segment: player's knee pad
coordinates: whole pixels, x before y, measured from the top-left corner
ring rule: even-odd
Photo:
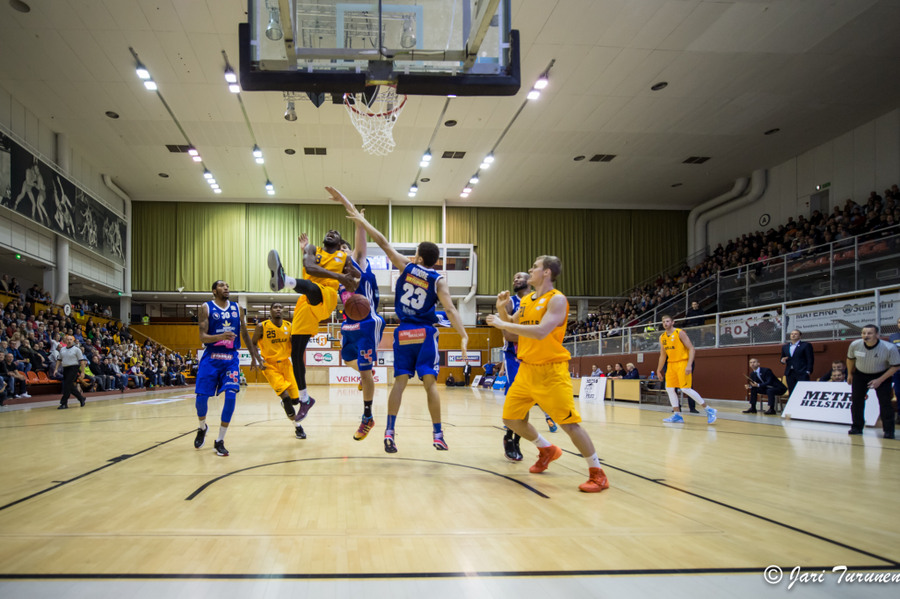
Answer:
[[[204,395],[197,395],[196,397],[195,404],[198,417],[202,418],[206,417],[208,409],[208,401],[209,397]]]
[[[229,390],[225,392],[225,399],[221,418],[222,422],[227,423],[231,421],[235,409],[236,401],[236,392]]]

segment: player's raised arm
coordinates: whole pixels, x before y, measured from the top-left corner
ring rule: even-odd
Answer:
[[[410,260],[395,250],[389,243],[382,233],[366,220],[364,214],[355,208],[351,202],[337,190],[331,187],[325,187],[331,195],[333,200],[344,205],[350,219],[355,220],[357,224],[362,226],[375,243],[382,249],[395,268],[401,270],[409,264]]]

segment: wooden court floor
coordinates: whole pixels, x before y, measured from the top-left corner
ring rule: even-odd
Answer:
[[[191,388],[88,402],[87,407],[58,411],[52,406],[0,412],[0,578],[246,577],[336,579],[344,577],[645,575],[683,573],[761,573],[768,565],[820,569],[842,564],[859,571],[900,570],[900,536],[897,513],[900,484],[900,442],[883,440],[869,429],[862,438],[846,436],[846,427],[741,418],[739,406],[723,409],[715,426],[693,416],[683,425],[664,425],[662,412],[625,403],[579,405],[612,486],[601,494],[581,494],[576,487],[586,479],[586,466],[563,431],[550,435],[537,410],[532,411],[539,431],[566,451],[543,475],[528,473],[537,451],[523,441],[524,462],[511,464],[503,457],[500,424],[502,394],[463,388],[441,389],[448,453],[431,447],[431,427],[421,386],[409,388],[397,423],[399,454],[386,455],[382,444],[387,388],[376,391],[374,431],[362,442],[352,440],[362,410],[361,393],[352,387],[310,387],[318,402],[304,422],[308,439],[297,440],[272,391],[262,384],[243,390],[225,442],[232,455],[220,459],[212,449],[222,403],[210,400],[211,431],[202,450],[192,448],[196,422]]]

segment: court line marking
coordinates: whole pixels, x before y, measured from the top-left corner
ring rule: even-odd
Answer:
[[[72,478],[65,480],[27,496],[6,504],[0,507],[1,511],[54,490],[122,462],[182,438],[189,435],[194,434],[195,430],[187,432],[139,451],[132,454],[125,454],[109,459],[107,463],[97,468],[90,470]]]
[[[455,572],[404,572],[382,573],[295,573],[273,574],[242,574],[234,573],[222,574],[200,573],[148,574],[126,573],[88,574],[65,573],[32,574],[22,573],[0,574],[0,580],[40,579],[44,580],[63,579],[104,580],[112,579],[145,580],[170,579],[205,580],[326,580],[359,579],[465,578],[555,577],[598,576],[675,575],[710,574],[752,574],[759,575],[765,566],[753,567],[729,568],[655,569],[573,570],[549,571],[477,571]],[[854,571],[895,571],[897,567],[881,565],[853,565]],[[804,570],[814,572],[825,570],[830,572],[834,565],[821,566],[804,565]]]
[[[247,467],[221,475],[206,482],[184,499],[189,502],[215,483],[230,476],[251,470],[290,463],[312,461],[339,460],[343,461],[359,459],[368,460],[379,460],[419,462],[464,468],[478,471],[502,478],[519,485],[545,499],[549,499],[550,497],[526,483],[506,475],[486,469],[464,464],[414,458],[395,457],[393,458],[377,456],[338,456],[332,457],[306,458],[274,462]]]

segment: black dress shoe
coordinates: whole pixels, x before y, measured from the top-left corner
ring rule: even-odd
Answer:
[[[862,435],[863,431],[861,429],[851,428],[847,431],[849,435]]]
[[[752,408],[742,412],[742,413],[747,414],[753,414],[757,413],[757,410],[753,408]]]
[[[895,439],[895,435],[894,432],[885,432],[883,436],[884,439]]]
[[[65,404],[60,404],[57,409],[59,410],[63,409],[67,409],[69,407]]]
[[[697,414],[701,413],[698,410],[694,409],[693,409],[689,411],[691,412],[689,413]]]
[[[765,415],[775,415],[776,413],[776,411],[772,409],[770,409],[765,412]]]

